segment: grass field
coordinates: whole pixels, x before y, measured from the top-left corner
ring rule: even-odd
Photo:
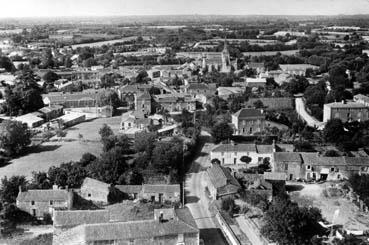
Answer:
[[[116,134],[118,131],[121,118],[119,117],[114,117],[112,118],[102,118],[82,123],[68,129],[67,131],[67,135],[63,141],[58,141],[46,142],[36,147],[30,149],[28,154],[12,160],[10,164],[1,168],[0,169],[0,178],[7,176],[9,177],[15,175],[24,175],[28,178],[32,176],[32,171],[47,171],[52,166],[58,166],[64,162],[75,161],[79,160],[84,153],[89,152],[96,155],[100,155],[102,146],[99,140],[99,136],[98,132],[104,123],[108,124]],[[81,142],[78,137],[80,133],[83,137],[83,141]]]

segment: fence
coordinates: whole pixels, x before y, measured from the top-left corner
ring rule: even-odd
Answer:
[[[215,213],[215,217],[220,225],[220,227],[223,233],[226,237],[231,243],[233,245],[241,245],[241,244],[239,240],[231,228],[224,219],[221,214],[217,208],[214,208]]]

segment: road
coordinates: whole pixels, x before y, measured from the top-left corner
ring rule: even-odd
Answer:
[[[319,121],[315,118],[310,115],[306,110],[305,103],[303,99],[303,98],[300,97],[295,99],[295,105],[296,111],[300,116],[307,124],[308,126],[319,129],[320,130],[324,129],[324,123]]]
[[[209,204],[209,200],[205,192],[205,179],[206,173],[205,169],[211,165],[210,160],[209,153],[214,144],[205,144],[201,152],[197,158],[193,162],[190,170],[186,177],[185,188],[185,195],[186,205],[190,210],[195,220],[200,231],[200,236],[204,241],[206,245],[226,245],[228,244],[222,233],[220,229],[218,229],[212,218],[211,214],[208,208]]]
[[[251,226],[248,222],[243,216],[240,216],[236,218],[237,223],[238,223],[241,230],[248,238],[250,241],[252,245],[262,245],[264,244],[260,238],[254,231]]]

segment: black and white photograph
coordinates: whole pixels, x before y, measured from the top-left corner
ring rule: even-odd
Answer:
[[[369,0],[50,0],[0,0],[0,245],[369,245]]]

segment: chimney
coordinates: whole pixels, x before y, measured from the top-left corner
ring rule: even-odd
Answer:
[[[19,188],[19,193],[22,193],[22,186],[20,184],[18,188]]]
[[[273,152],[276,152],[276,146],[275,139],[274,138],[272,144],[273,150]]]
[[[52,187],[53,190],[58,190],[58,185],[55,185],[55,183]]]
[[[346,104],[345,100],[342,100],[342,104]]]
[[[163,213],[161,210],[159,217],[159,223],[162,223],[164,220]]]

